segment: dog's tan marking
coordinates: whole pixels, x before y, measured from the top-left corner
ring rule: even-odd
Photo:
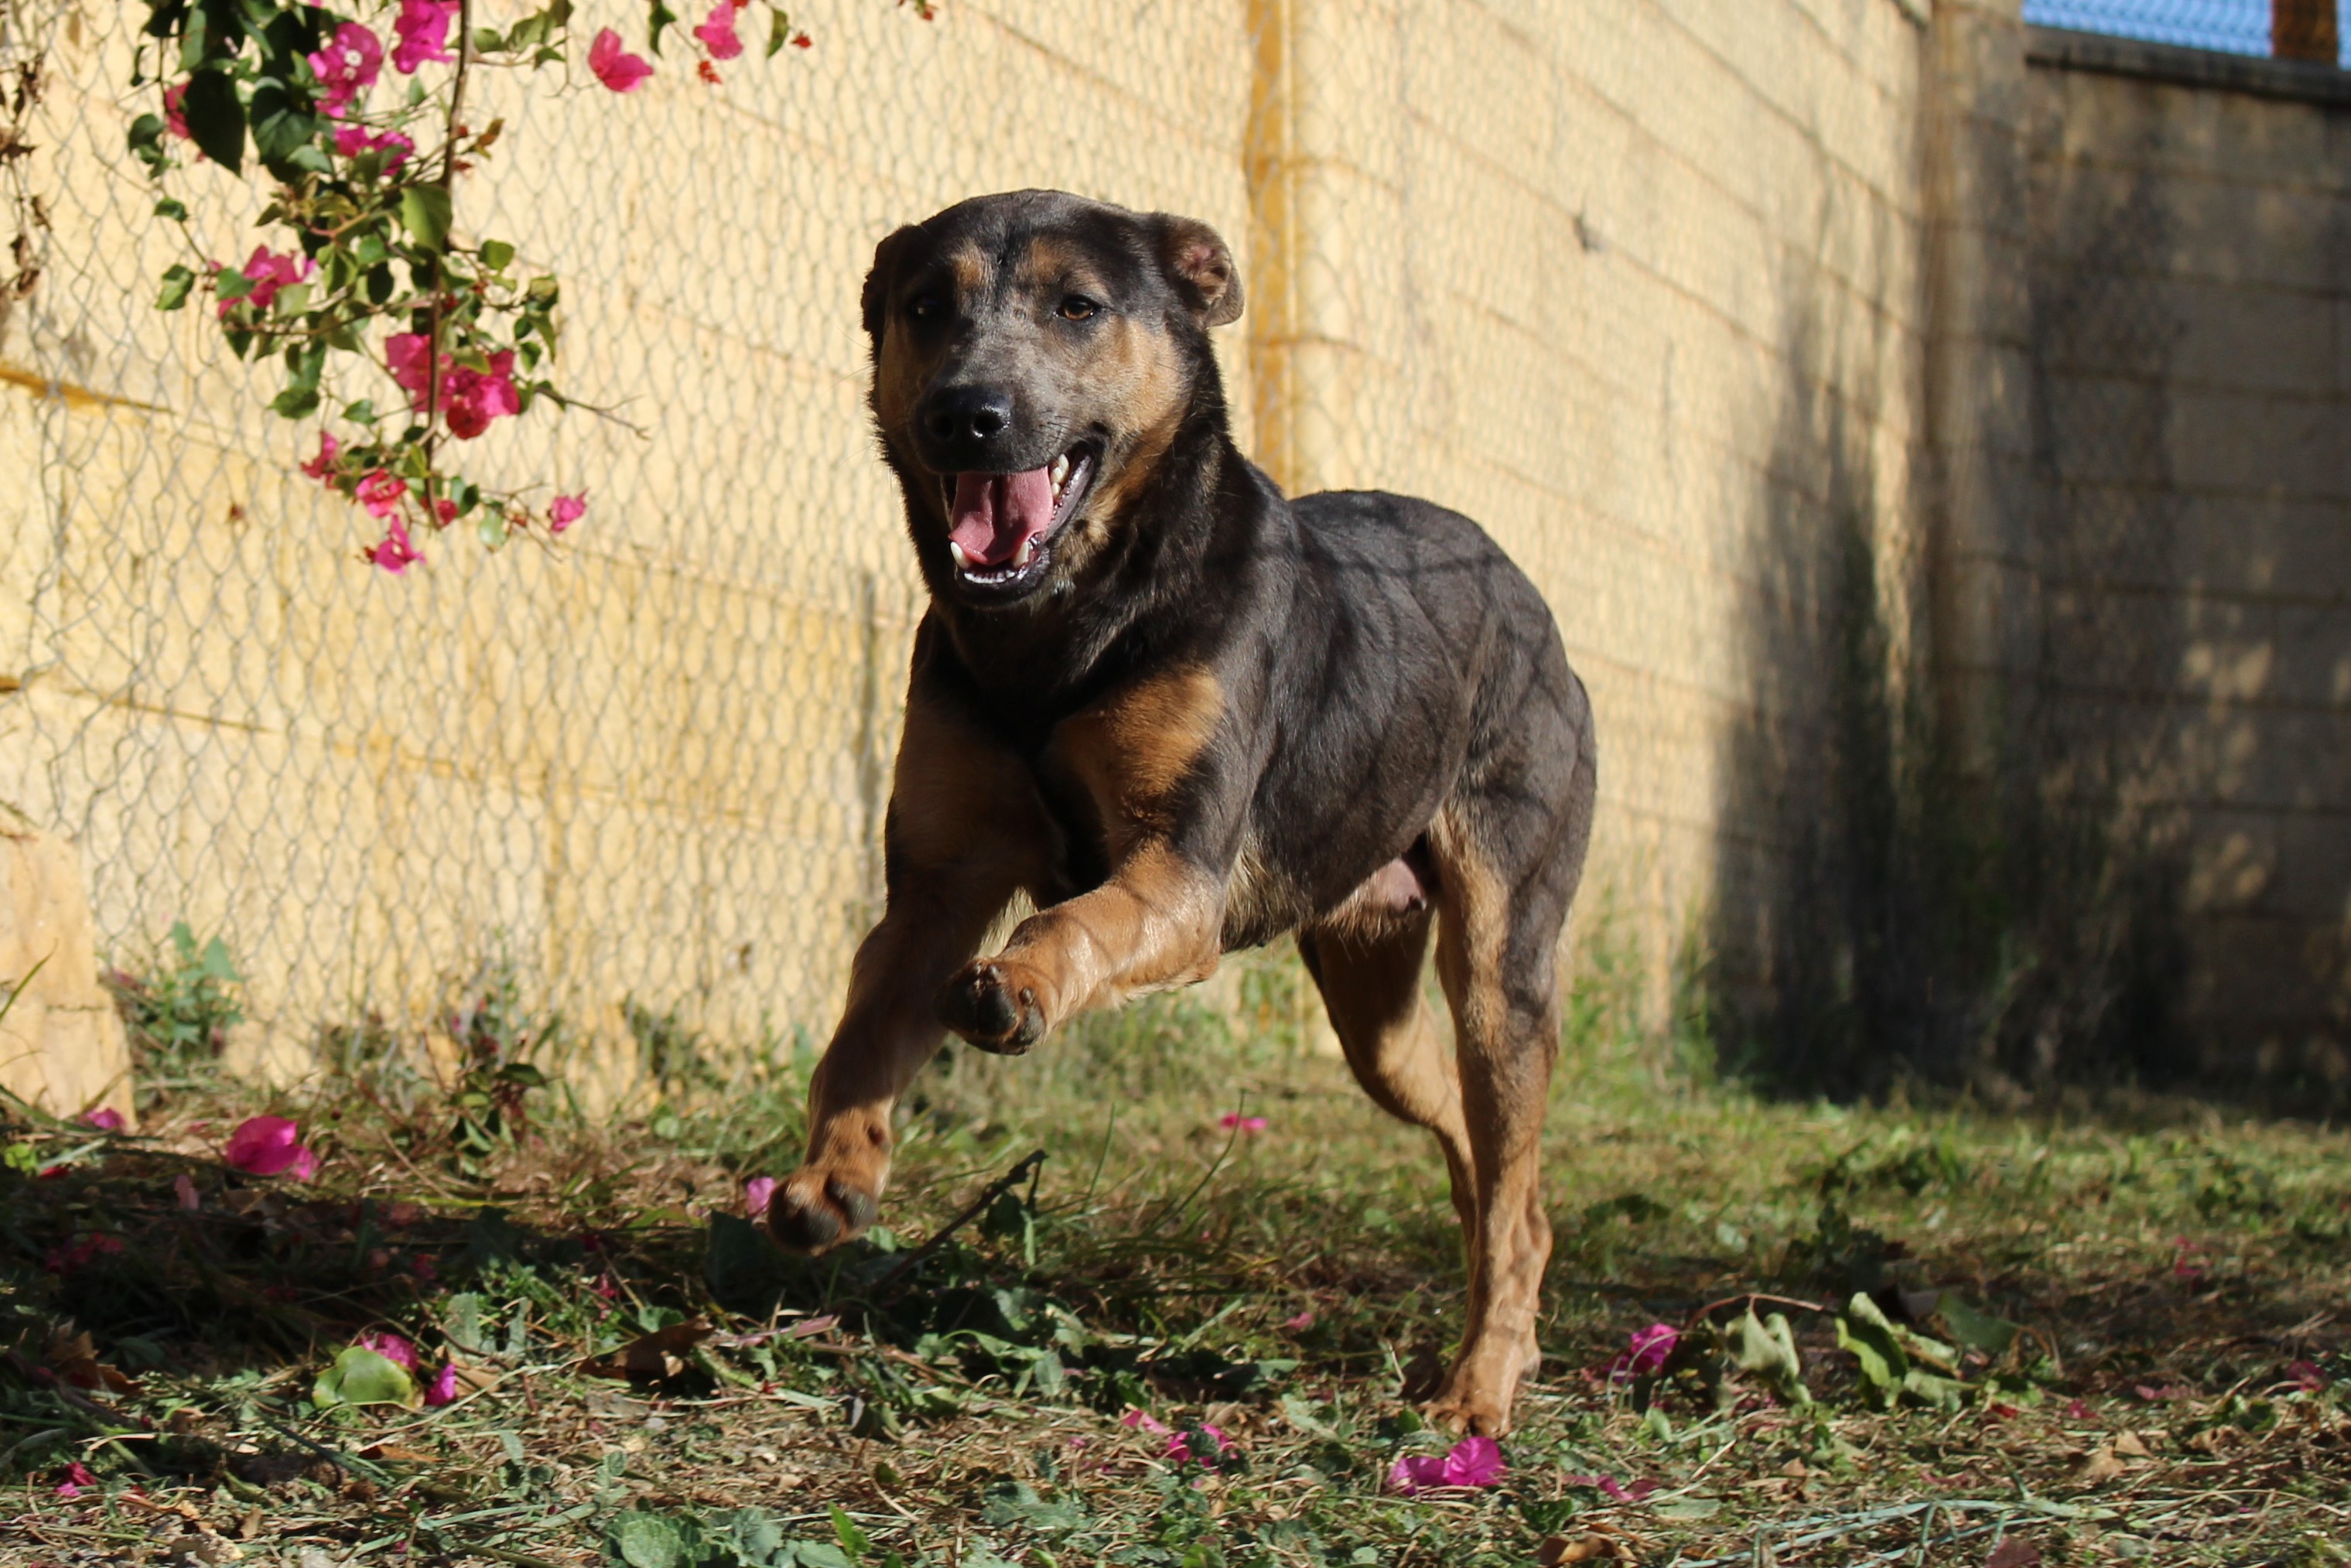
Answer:
[[[1209,745],[1224,716],[1223,693],[1213,673],[1199,667],[1185,667],[1147,677],[1062,723],[1055,731],[1051,754],[1087,791],[1111,836],[1113,860],[1137,837],[1168,828],[1171,795]]]

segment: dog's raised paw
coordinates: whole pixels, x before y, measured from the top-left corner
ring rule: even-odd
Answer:
[[[1033,984],[1027,983],[1011,967],[976,961],[949,980],[939,999],[938,1015],[942,1024],[977,1048],[999,1054],[1019,1055],[1029,1050],[1044,1034],[1047,1021]]]
[[[804,1168],[778,1187],[768,1205],[767,1223],[778,1244],[795,1252],[819,1254],[872,1226],[878,1213],[877,1197],[839,1175],[822,1176]]]

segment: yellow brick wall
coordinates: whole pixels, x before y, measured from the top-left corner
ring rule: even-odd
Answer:
[[[120,146],[131,113],[127,12],[82,0],[59,39],[44,136],[56,212],[48,281],[0,329],[0,797],[78,839],[109,954],[135,960],[178,918],[225,936],[249,968],[260,1053],[298,1064],[315,1022],[373,1009],[413,1022],[493,947],[612,1048],[612,1003],[675,1007],[726,1040],[830,1023],[848,947],[875,897],[877,814],[917,593],[863,415],[857,287],[878,236],[973,192],[1041,183],[1205,217],[1226,234],[1248,275],[1253,310],[1224,342],[1245,441],[1290,484],[1410,488],[1484,520],[1550,593],[1601,713],[1604,800],[1590,906],[1613,899],[1658,976],[1692,917],[1774,863],[1787,813],[1753,797],[1754,758],[1781,791],[1817,738],[1822,563],[1848,527],[1876,541],[1889,596],[1907,591],[1919,380],[1918,25],[1896,0],[952,0],[935,25],[875,0],[829,0],[802,13],[816,48],[730,66],[718,90],[666,69],[634,98],[494,77],[484,92],[518,131],[459,193],[460,227],[508,238],[566,280],[566,385],[612,416],[535,414],[465,451],[486,477],[588,486],[588,522],[556,553],[439,539],[408,581],[359,566],[365,520],[290,473],[312,438],[264,413],[267,377],[227,360],[193,313],[157,315],[152,278],[174,256]],[[207,246],[240,255],[256,193],[187,178]],[[1713,927],[1734,946],[1759,937],[1732,916]]]

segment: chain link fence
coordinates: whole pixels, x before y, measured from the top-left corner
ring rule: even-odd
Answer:
[[[1485,522],[1551,599],[1603,726],[1602,817],[1579,927],[1660,1011],[1678,977],[1850,1010],[1857,975],[1891,987],[1865,926],[1891,908],[1928,709],[1927,251],[1922,44],[1937,13],[1913,0],[1750,0],[1736,7],[1605,0],[1546,10],[1450,0],[965,0],[929,24],[885,0],[820,0],[793,16],[816,44],[697,82],[672,48],[657,78],[625,100],[552,74],[489,74],[481,103],[516,131],[457,190],[458,225],[564,279],[562,385],[601,410],[505,422],[465,454],[486,482],[587,490],[589,516],[555,550],[439,538],[405,579],[360,565],[368,520],[295,472],[314,436],[266,413],[269,376],[235,361],[197,314],[152,308],[173,241],[126,145],[136,11],[94,0],[38,0],[5,11],[11,47],[46,39],[48,85],[26,132],[45,210],[38,283],[0,323],[0,796],[79,840],[107,954],[135,967],[183,920],[238,955],[271,1065],[298,1070],[322,1024],[367,1017],[421,1030],[483,964],[504,964],[618,1071],[632,1060],[632,1005],[740,1048],[822,1030],[880,890],[879,838],[918,586],[869,428],[858,286],[881,235],[972,193],[1046,184],[1207,219],[1234,248],[1249,308],[1219,341],[1241,444],[1292,489],[1378,485],[1426,495]],[[244,255],[264,193],[199,170],[179,183],[213,256]]]
[[[2345,59],[2335,16],[2336,0],[2025,0],[2024,16],[2031,23],[2241,54]]]

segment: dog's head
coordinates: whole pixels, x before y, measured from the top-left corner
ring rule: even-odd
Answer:
[[[891,462],[907,492],[911,528],[932,589],[974,607],[1008,606],[1078,578],[1127,521],[1151,473],[1216,382],[1206,330],[1239,316],[1243,292],[1228,246],[1208,226],[1189,218],[1142,214],[1057,192],[1028,192],[969,199],[882,241],[863,289],[863,315],[873,357],[872,409]]]

